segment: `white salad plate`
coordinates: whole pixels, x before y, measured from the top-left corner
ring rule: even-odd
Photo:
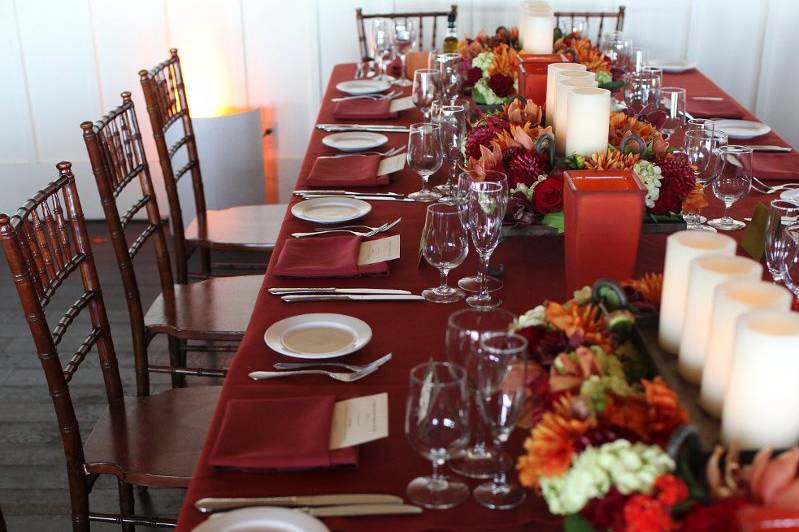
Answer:
[[[661,68],[665,73],[679,73],[688,71],[696,68],[696,63],[691,61],[683,60],[674,60],[656,59],[649,62],[649,65]]]
[[[368,79],[359,79],[340,82],[336,85],[336,89],[350,95],[362,95],[382,92],[387,90],[391,87],[388,81]]]
[[[303,220],[319,224],[335,224],[355,220],[364,216],[371,211],[372,205],[362,200],[343,196],[339,197],[323,197],[304,200],[292,206],[291,213],[296,217]]]
[[[294,316],[276,322],[267,329],[264,335],[265,344],[275,351],[285,356],[304,359],[324,359],[340,357],[350,354],[364,347],[372,338],[372,331],[369,325],[361,320],[347,315],[328,313],[313,313]]]
[[[194,532],[329,532],[329,530],[321,521],[314,517],[296,510],[276,507],[254,507],[234,510],[214,515],[193,529]]]
[[[733,119],[720,119],[714,121],[716,130],[724,131],[730,139],[752,139],[769,133],[771,129],[768,125],[758,122]]]
[[[331,134],[323,137],[322,142],[325,146],[345,152],[355,152],[373,149],[388,143],[388,137],[379,133],[369,132],[353,131],[351,132],[344,132]]]

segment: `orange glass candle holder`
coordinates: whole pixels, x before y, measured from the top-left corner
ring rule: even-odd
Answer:
[[[531,99],[538,105],[542,106],[546,103],[547,81],[547,69],[548,65],[554,63],[567,62],[567,59],[558,54],[530,54],[522,52],[519,55],[520,60],[519,65],[519,75],[518,80],[519,94],[526,99]]]
[[[622,280],[632,277],[635,265],[645,206],[646,189],[634,171],[629,170],[589,171],[566,171],[564,175],[564,215],[566,283],[567,295],[604,277]]]

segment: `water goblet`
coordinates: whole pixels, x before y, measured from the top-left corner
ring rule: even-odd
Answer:
[[[401,63],[401,74],[393,84],[404,87],[412,85],[411,81],[406,78],[406,61],[408,52],[416,46],[417,36],[415,21],[411,19],[399,20],[395,23],[394,30],[394,42],[396,51]]]
[[[460,68],[461,57],[460,53],[443,53],[436,56],[439,69],[439,81],[441,85],[442,93],[452,106],[455,104],[460,93],[460,89],[462,81],[461,77]]]
[[[783,276],[782,279],[785,285],[795,296],[799,298],[799,224],[794,223],[784,229],[786,235],[784,259],[782,269]]]
[[[493,309],[501,305],[502,300],[492,295],[487,286],[486,281],[488,274],[490,257],[498,245],[501,237],[502,225],[507,207],[508,195],[507,183],[503,184],[498,182],[483,181],[472,183],[469,193],[469,208],[470,230],[474,248],[480,258],[482,274],[480,291],[466,299],[467,304],[472,307],[485,310]]]
[[[447,286],[447,278],[449,271],[461,265],[468,253],[468,236],[465,228],[462,223],[463,212],[468,208],[464,204],[436,203],[428,206],[422,240],[423,244],[422,251],[425,260],[432,266],[438,269],[441,275],[441,284],[437,287],[424,290],[421,294],[427,301],[438,303],[453,303],[461,300],[466,296],[462,290]]]
[[[786,256],[790,242],[786,224],[782,223],[785,217],[796,218],[799,214],[799,205],[790,201],[775,199],[770,202],[766,226],[765,247],[766,266],[775,283],[782,281],[785,275],[785,268]]]
[[[685,124],[686,116],[686,89],[677,87],[660,87],[659,104],[660,109],[666,113],[666,119],[661,128],[661,132],[667,137]]]
[[[414,478],[408,485],[406,491],[410,501],[426,508],[435,509],[453,508],[469,498],[469,487],[460,480],[443,475],[440,471],[448,459],[460,455],[468,443],[470,435],[468,396],[464,369],[448,362],[431,362],[415,366],[410,373],[410,383],[405,415],[405,433],[410,446],[417,452],[432,461],[432,475]]]
[[[411,125],[408,140],[406,159],[409,167],[416,171],[422,179],[422,189],[407,196],[417,201],[428,202],[437,201],[441,195],[428,189],[428,183],[431,175],[438,171],[442,164],[443,158],[441,143],[441,128],[438,124],[428,123],[416,123]]]
[[[387,70],[386,66],[391,54],[394,45],[393,41],[394,33],[392,20],[387,18],[378,18],[373,20],[370,37],[371,46],[378,68],[379,74],[376,79],[383,80],[388,80]]]
[[[465,107],[460,105],[445,105],[440,108],[437,118],[434,114],[433,120],[441,126],[442,144],[444,155],[448,168],[447,182],[433,188],[444,195],[440,201],[451,201],[458,174],[459,163],[463,162],[462,147],[465,139],[467,126],[467,115]]]
[[[713,176],[714,167],[713,158],[715,138],[711,130],[693,129],[685,132],[683,150],[694,169],[694,175],[697,182],[703,189]],[[687,230],[694,230],[715,232],[715,229],[703,224],[700,211],[687,210],[683,212],[683,217],[687,225]]]
[[[687,121],[686,127],[686,131],[696,130],[709,131],[711,135],[715,132],[715,121],[710,119],[704,118],[692,118]]]
[[[625,78],[624,95],[625,104],[632,109],[641,109],[648,107],[654,110],[658,105],[660,94],[660,79],[655,75],[645,71],[628,73]]]
[[[439,74],[437,69],[417,69],[414,73],[414,77],[412,87],[412,100],[415,106],[420,109],[425,120],[430,120],[430,106],[439,94],[438,80]]]
[[[738,200],[745,196],[751,188],[752,176],[752,148],[736,145],[727,145],[720,147],[717,151],[717,157],[715,167],[715,174],[712,181],[712,188],[715,196],[725,204],[724,216],[711,220],[707,223],[720,231],[730,231],[745,228],[745,223],[729,216],[729,208]]]

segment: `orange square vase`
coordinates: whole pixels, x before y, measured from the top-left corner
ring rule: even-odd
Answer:
[[[564,173],[564,217],[566,281],[567,295],[603,277],[624,280],[632,276],[635,265],[645,206],[646,189],[633,170],[585,171],[569,171]]]
[[[542,106],[546,103],[547,80],[547,68],[549,64],[567,61],[560,54],[531,54],[520,52],[519,73],[519,94],[526,99],[531,99],[537,104]]]

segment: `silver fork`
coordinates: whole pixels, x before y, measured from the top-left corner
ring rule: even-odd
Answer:
[[[389,92],[384,94],[371,94],[351,96],[331,98],[331,102],[338,102],[359,99],[386,100],[392,99],[399,95],[400,91],[393,90]]]
[[[377,227],[365,232],[361,232],[348,229],[324,229],[312,232],[304,232],[292,233],[291,237],[298,238],[340,232],[348,233],[366,238],[370,237],[382,232],[386,231],[391,228],[399,222],[397,219],[395,222],[383,224],[382,226]]]
[[[378,370],[380,366],[374,366],[359,371],[351,372],[334,372],[320,369],[318,370],[313,369],[289,371],[253,371],[248,375],[251,379],[256,381],[269,379],[303,375],[324,375],[341,382],[355,382]]]
[[[389,361],[392,357],[392,353],[389,353],[367,364],[358,365],[335,362],[319,362],[297,363],[280,362],[273,365],[274,369],[283,370],[290,370],[317,367],[342,367],[354,371],[360,371],[368,369],[374,366],[380,366]]]
[[[405,150],[406,146],[392,148],[383,152],[377,151],[369,151],[354,153],[350,153],[322,156],[317,157],[317,159],[331,159],[353,157],[365,156],[370,155],[379,155],[383,157],[388,157],[399,154]]]
[[[794,190],[799,189],[799,183],[789,183],[778,185],[770,186],[758,181],[757,182],[753,177],[752,186],[757,192],[764,194],[771,194],[779,192],[786,190]]]
[[[373,230],[377,228],[365,225],[347,225],[345,226],[338,226],[333,229],[357,229],[359,228],[369,230]],[[395,221],[391,222],[389,228],[394,226],[399,223],[403,219],[400,217],[395,220]],[[324,231],[331,230],[331,228],[325,227],[314,228],[314,231]]]

